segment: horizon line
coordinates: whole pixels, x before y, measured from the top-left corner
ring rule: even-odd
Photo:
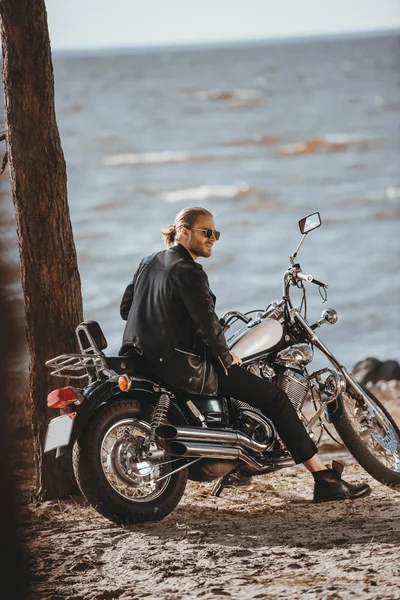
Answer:
[[[354,39],[366,37],[388,37],[392,35],[400,35],[400,27],[398,28],[367,30],[357,30],[349,32],[343,32],[320,34],[307,34],[292,36],[279,36],[267,38],[257,38],[201,41],[193,42],[162,43],[156,44],[138,44],[115,46],[102,46],[90,48],[78,48],[52,49],[53,56],[61,56],[98,55],[104,53],[110,54],[137,53],[155,53],[166,50],[174,52],[185,51],[208,50],[238,46],[245,46],[270,45],[286,43],[321,41],[326,41],[340,39]]]

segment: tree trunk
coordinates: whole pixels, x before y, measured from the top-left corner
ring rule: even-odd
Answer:
[[[59,413],[47,409],[46,396],[53,388],[65,386],[65,381],[51,378],[45,361],[59,354],[76,351],[75,327],[83,320],[80,280],[67,199],[66,168],[55,115],[54,98],[54,81],[45,0],[0,0],[1,33],[3,57],[3,76],[5,99],[5,119],[11,187],[16,217],[21,267],[21,280],[25,304],[27,338],[30,355],[29,375],[35,459],[37,468],[37,480],[36,491],[39,498],[63,497],[74,492],[70,458],[55,459],[54,452],[43,454],[43,444],[48,422]]]

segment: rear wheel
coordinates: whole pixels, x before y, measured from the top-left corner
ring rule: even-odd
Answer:
[[[126,524],[158,520],[162,519],[174,509],[183,495],[188,477],[186,468],[174,474],[170,474],[174,465],[168,457],[162,456],[152,459],[144,457],[143,451],[150,431],[149,416],[144,413],[139,402],[120,400],[107,405],[99,410],[83,431],[74,446],[73,455],[74,472],[83,495],[97,511],[114,522]]]
[[[384,406],[368,389],[362,386],[369,398],[368,402],[357,398],[351,389],[342,395],[343,405],[343,415],[334,422],[334,426],[351,453],[361,466],[376,480],[390,487],[400,486],[400,432],[399,428]]]

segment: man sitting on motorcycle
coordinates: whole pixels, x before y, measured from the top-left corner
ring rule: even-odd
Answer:
[[[341,465],[334,461],[333,468],[327,468],[319,457],[317,447],[311,439],[286,393],[274,384],[259,377],[242,368],[240,359],[227,346],[223,330],[215,311],[215,297],[210,289],[207,275],[196,259],[210,257],[214,244],[221,235],[216,231],[213,216],[208,210],[198,207],[189,207],[181,210],[176,216],[174,224],[162,232],[167,248],[143,259],[123,296],[120,311],[123,319],[127,320],[120,355],[139,352],[155,375],[172,389],[190,394],[217,395],[236,398],[260,409],[273,423],[281,439],[297,464],[303,463],[314,478],[314,502],[319,502],[359,498],[369,494],[371,490],[368,484],[353,485],[341,479]]]

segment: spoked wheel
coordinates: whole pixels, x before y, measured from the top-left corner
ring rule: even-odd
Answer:
[[[141,456],[144,450],[144,445],[150,432],[150,425],[146,422],[131,418],[118,421],[106,432],[101,442],[100,457],[104,475],[113,489],[123,497],[138,502],[146,502],[160,496],[170,482],[171,463],[163,458],[148,460],[144,460]]]
[[[85,429],[75,444],[73,454],[75,475],[83,495],[96,510],[108,518],[119,523],[133,523],[162,519],[174,509],[183,495],[187,480],[187,469],[172,473],[179,465],[173,462],[158,449],[153,450],[153,456],[147,458],[146,451],[150,425],[142,416],[140,405],[134,401],[119,401],[108,405],[99,411]]]
[[[348,449],[363,468],[374,478],[384,484],[393,487],[400,486],[400,429],[383,405],[367,388],[363,388],[369,398],[369,402],[358,399],[350,390],[342,395],[343,403],[343,415],[333,423],[335,427]]]

